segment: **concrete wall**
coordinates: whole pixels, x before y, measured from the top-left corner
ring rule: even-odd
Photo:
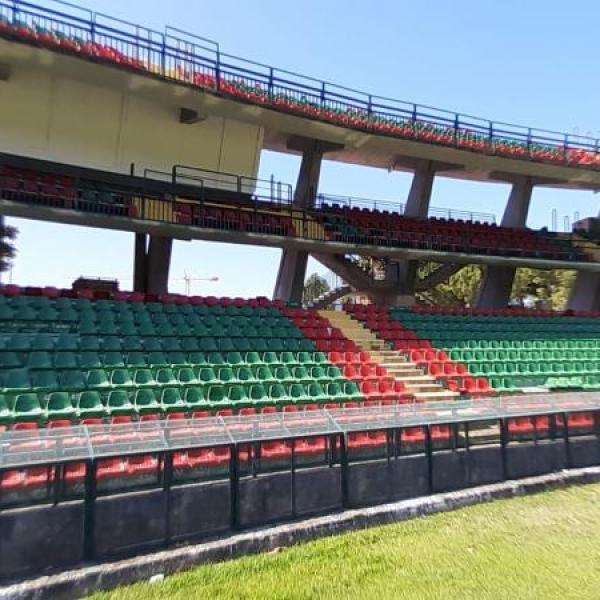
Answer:
[[[68,79],[52,69],[43,70],[23,64],[14,68],[8,81],[0,83],[0,151],[33,157],[120,172],[129,172],[130,163],[134,162],[141,173],[146,168],[167,171],[176,163],[255,177],[258,170],[263,133],[260,127],[215,116],[191,125],[179,123],[179,106],[175,97],[169,103],[147,100],[130,90],[125,92],[106,86]]]

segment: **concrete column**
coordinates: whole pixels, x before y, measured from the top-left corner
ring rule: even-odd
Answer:
[[[302,302],[302,295],[306,273],[308,253],[304,251],[283,249],[274,291],[274,299],[298,303]],[[293,199],[293,206],[300,208],[310,208],[314,205],[317,193],[323,154],[323,150],[318,141],[314,140],[303,149],[302,160]]]
[[[600,304],[600,276],[597,272],[578,272],[568,300],[567,308],[571,310],[582,311],[594,311],[599,310]]]
[[[168,280],[172,247],[172,238],[150,235],[146,264],[147,288],[147,293],[156,294],[164,294],[168,293]]]
[[[513,285],[516,268],[510,267],[489,266],[486,270],[478,301],[478,308],[505,308],[508,304]],[[533,189],[533,183],[530,177],[523,177],[514,181],[501,223],[501,227],[518,228],[525,228]]]
[[[428,161],[424,166],[419,168],[415,171],[404,211],[404,215],[408,217],[427,218],[429,209],[432,190],[435,174],[435,168],[434,163]]]
[[[145,293],[147,286],[147,235],[144,233],[135,233],[134,259],[133,290],[137,292]]]

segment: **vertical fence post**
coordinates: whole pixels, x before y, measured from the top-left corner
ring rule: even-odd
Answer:
[[[215,80],[216,90],[220,92],[221,86],[221,69],[220,50],[218,46],[216,51],[215,74]]]
[[[427,459],[427,472],[428,488],[430,493],[433,493],[434,489],[433,464],[433,449],[432,444],[431,425],[425,425],[425,448]]]
[[[232,530],[237,529],[239,521],[239,453],[237,444],[232,444],[230,447],[230,526]]]
[[[568,160],[568,154],[569,138],[568,134],[564,134],[564,140],[563,155],[565,162]]]
[[[83,552],[84,560],[89,561],[93,560],[95,553],[95,506],[97,492],[96,491],[96,477],[97,465],[95,460],[91,460],[86,465],[84,507],[84,540],[83,538],[84,547]]]
[[[562,413],[563,425],[563,437],[565,448],[565,452],[566,468],[571,468],[572,463],[571,454],[570,441],[570,437],[568,419],[568,413]]]
[[[499,419],[500,435],[501,456],[502,468],[502,476],[503,480],[508,480],[508,451],[507,447],[508,443],[508,427],[506,419],[502,418]]]
[[[369,95],[368,96],[367,113],[370,118],[372,115],[372,97],[373,96]]]
[[[324,81],[322,82],[320,98],[321,108],[323,109],[325,105],[326,95],[326,84]]]
[[[273,102],[274,82],[274,71],[273,67],[269,67],[268,91],[268,93],[269,101]]]
[[[341,485],[342,507],[349,508],[348,469],[348,458],[347,433],[340,434],[340,455],[341,475],[340,479]]]
[[[163,494],[165,494],[165,544],[167,546],[171,543],[171,536],[171,488],[173,477],[173,451],[164,453],[163,458]]]

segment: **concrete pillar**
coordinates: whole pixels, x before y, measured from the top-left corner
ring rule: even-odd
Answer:
[[[304,251],[283,249],[274,291],[274,299],[298,303],[302,302],[302,295],[306,273],[308,253]],[[317,192],[323,155],[323,149],[318,141],[314,140],[303,148],[302,160],[293,199],[293,206],[300,208],[311,208],[314,204]]]
[[[516,271],[515,267],[505,267],[489,266],[486,270],[478,301],[478,308],[504,308],[508,305]],[[525,228],[533,189],[533,183],[530,177],[521,177],[513,183],[501,223],[501,227],[518,228]]]
[[[434,163],[428,161],[425,165],[417,169],[414,174],[411,186],[405,207],[404,215],[408,217],[427,218],[429,209],[435,173],[435,168]]]
[[[147,286],[147,235],[144,233],[135,233],[134,259],[133,290],[137,292],[145,293]]]
[[[147,293],[154,294],[164,294],[168,293],[168,281],[173,238],[169,238],[155,235],[150,235],[146,265]]]
[[[569,297],[567,308],[571,310],[582,311],[595,311],[599,310],[600,304],[600,276],[598,273],[582,271],[578,272]]]

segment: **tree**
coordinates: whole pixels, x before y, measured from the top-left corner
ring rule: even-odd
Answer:
[[[525,297],[529,296],[533,297],[537,306],[554,310],[564,310],[576,275],[575,271],[569,270],[540,270],[528,268],[518,268],[516,273],[511,295],[511,301],[521,304]],[[454,307],[475,306],[483,277],[485,268],[479,265],[468,265],[463,268],[445,282],[439,284],[426,292],[417,294],[417,300],[421,303],[443,306]],[[433,269],[432,265],[426,264],[421,267],[421,278]]]
[[[326,292],[330,291],[330,287],[325,278],[316,273],[313,273],[306,279],[303,292],[303,303],[306,304],[310,303]]]
[[[12,261],[16,254],[16,250],[13,242],[17,234],[17,229],[11,226],[6,225],[4,218],[0,217],[0,272],[4,272],[10,269]]]

